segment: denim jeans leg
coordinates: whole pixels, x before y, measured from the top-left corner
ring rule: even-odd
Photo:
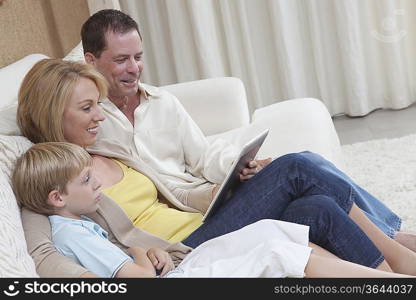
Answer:
[[[284,158],[275,160],[260,172],[240,186],[229,200],[224,203],[213,215],[206,219],[204,223],[183,241],[188,246],[194,247],[205,241],[238,229],[262,219],[272,219],[279,220],[282,214],[291,202],[310,193],[313,194],[323,194],[327,193],[327,189],[322,189],[314,184],[318,179],[308,174],[301,174],[298,170],[303,169],[298,167],[298,156],[291,155]],[[333,198],[344,210],[349,211],[352,204],[350,191],[348,188],[342,193]]]
[[[304,197],[290,203],[286,210],[283,214],[281,220],[305,225],[309,226],[309,240],[342,259],[369,267],[376,268],[385,258],[374,244],[355,222],[353,222],[346,212],[339,207],[334,201],[326,196],[318,195]]]
[[[343,210],[348,213],[353,201],[366,201],[370,204],[379,201],[370,195],[365,193],[328,162],[309,152],[284,155],[276,159],[260,172],[239,187],[232,197],[220,207],[218,211],[206,221],[183,242],[188,245],[194,247],[207,240],[235,230],[262,219],[274,219],[279,220],[283,213],[291,202],[306,196],[317,195],[324,195],[330,198]],[[388,234],[395,230],[387,225],[375,224]],[[361,199],[367,197],[369,199]]]
[[[401,219],[384,204],[378,199],[359,186],[348,176],[328,161],[319,155],[308,151],[306,151],[296,155],[298,160],[304,160],[303,164],[313,168],[315,172],[319,173],[319,177],[330,179],[330,184],[336,188],[337,184],[346,183],[351,189],[352,194],[351,197],[354,202],[367,216],[374,224],[390,237],[394,237],[396,231],[400,231],[401,223]]]

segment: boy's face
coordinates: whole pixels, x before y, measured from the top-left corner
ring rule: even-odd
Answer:
[[[67,183],[67,193],[60,195],[62,200],[65,201],[65,205],[63,209],[67,217],[72,217],[79,218],[80,215],[91,213],[96,211],[98,207],[98,202],[100,201],[101,195],[100,191],[101,183],[93,176],[91,167],[87,167],[76,177]]]

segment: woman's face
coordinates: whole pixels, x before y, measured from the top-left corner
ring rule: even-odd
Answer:
[[[80,78],[75,87],[75,89],[71,98],[65,106],[63,117],[63,126],[65,141],[76,144],[83,147],[91,146],[95,144],[97,138],[99,122],[105,119],[101,109],[98,104],[99,92],[95,84],[92,80],[85,78]]]

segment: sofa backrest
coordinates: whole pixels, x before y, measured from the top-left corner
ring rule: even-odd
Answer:
[[[231,77],[219,77],[174,84],[160,87],[175,95],[183,105],[192,118],[201,129],[206,136],[209,136],[223,133],[249,124],[249,112],[248,108],[245,88],[242,82],[239,78]]]

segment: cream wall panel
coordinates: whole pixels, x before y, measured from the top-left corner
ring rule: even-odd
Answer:
[[[89,16],[88,2],[84,0],[5,0],[0,6],[0,67],[7,65],[31,53],[41,53],[53,57],[61,57],[71,50],[80,40],[80,30],[81,26]]]

